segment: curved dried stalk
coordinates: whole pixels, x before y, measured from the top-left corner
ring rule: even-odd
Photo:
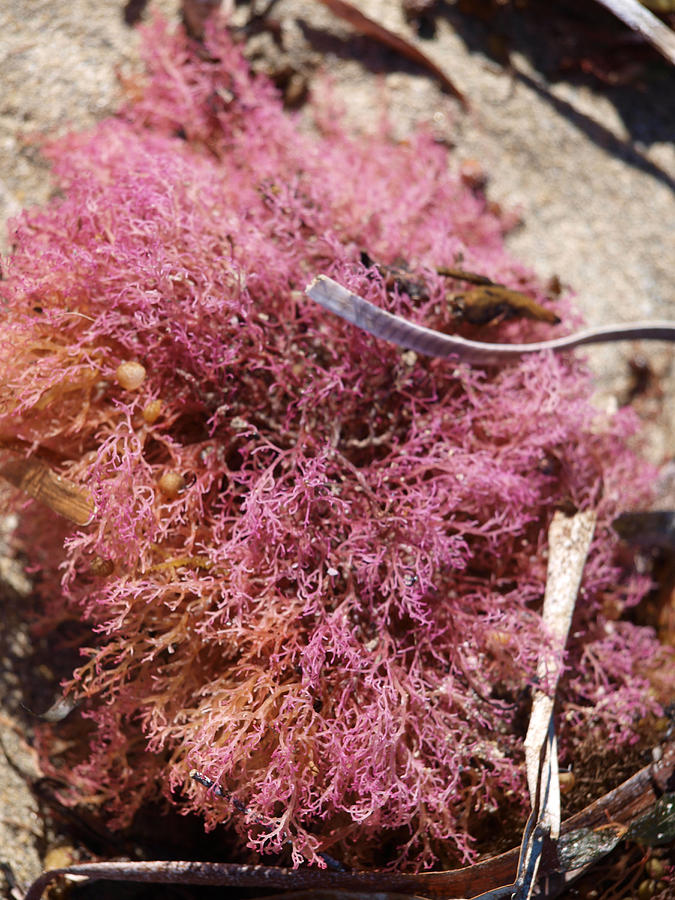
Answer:
[[[675,341],[675,322],[662,320],[603,326],[583,330],[561,338],[524,344],[507,344],[485,343],[445,334],[413,323],[378,307],[324,275],[319,275],[306,288],[307,295],[326,309],[375,336],[422,354],[439,357],[455,357],[459,360],[474,364],[502,363],[514,360],[525,354],[550,350],[559,351],[591,344],[640,339]]]
[[[294,891],[340,890],[359,891],[373,895],[381,891],[436,898],[478,897],[483,891],[484,900],[490,900],[513,892],[520,849],[515,849],[458,870],[416,874],[405,874],[386,871],[354,872],[333,872],[317,869],[287,869],[267,866],[181,861],[87,863],[46,871],[28,887],[24,900],[39,900],[46,886],[59,876],[78,876],[83,879],[155,883],[203,884],[259,887],[265,890],[279,888]],[[619,786],[564,822],[557,848],[557,862],[540,866],[540,878],[547,881],[547,897],[557,897],[568,884],[601,859],[627,836],[649,845],[661,836],[670,839],[675,836],[675,794],[666,792],[675,784],[675,738],[658,749],[659,760],[647,766]]]
[[[675,33],[662,22],[651,12],[637,0],[597,0],[631,28],[637,31],[667,59],[672,63],[675,63]]]

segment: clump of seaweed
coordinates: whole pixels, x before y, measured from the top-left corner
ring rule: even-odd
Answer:
[[[323,271],[382,304],[384,267],[404,260],[425,283],[421,297],[396,288],[386,301],[392,310],[448,332],[457,328],[440,265],[461,265],[548,302],[533,276],[506,255],[500,219],[448,169],[447,153],[424,134],[400,145],[379,134],[352,136],[318,110],[313,134],[284,112],[272,86],[252,75],[224,28],[211,27],[203,51],[157,21],[146,32],[147,78],[122,113],[86,134],[71,134],[48,148],[61,194],[45,208],[26,211],[14,224],[15,249],[0,287],[3,300],[0,429],[5,455],[22,448],[92,496],[92,520],[64,535],[37,504],[23,512],[25,546],[36,547],[50,623],[76,615],[92,629],[82,664],[65,687],[92,728],[87,744],[67,747],[61,759],[78,794],[103,804],[117,827],[128,823],[141,804],[162,794],[202,816],[208,828],[231,818],[251,848],[276,852],[292,841],[294,863],[332,854],[363,865],[391,847],[390,864],[415,867],[474,858],[473,839],[504,805],[526,807],[520,701],[533,680],[543,636],[537,615],[546,575],[546,529],[557,506],[595,507],[599,517],[560,691],[560,738],[569,747],[591,728],[614,750],[637,739],[639,719],[658,712],[645,669],[663,653],[653,633],[620,617],[645,594],[646,582],[621,570],[608,523],[619,511],[645,500],[651,472],[626,446],[635,424],[628,412],[610,418],[592,406],[590,377],[574,358],[543,355],[501,368],[473,369],[400,351],[328,316],[301,293],[311,276]],[[470,330],[508,340],[551,334],[550,326],[528,322]],[[236,800],[236,808],[188,778],[194,766]],[[41,747],[48,761],[51,732],[44,731]]]

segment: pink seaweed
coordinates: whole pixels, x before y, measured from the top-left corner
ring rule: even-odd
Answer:
[[[505,253],[500,219],[449,170],[446,152],[423,133],[400,145],[381,135],[348,135],[338,123],[314,133],[284,111],[272,86],[252,74],[224,28],[211,28],[204,53],[157,21],[146,32],[147,79],[120,115],[48,148],[61,195],[44,208],[26,211],[14,224],[15,253],[5,266],[3,340],[0,434],[61,458],[60,472],[93,491],[98,509],[93,523],[63,536],[35,506],[22,527],[61,570],[42,564],[51,622],[75,613],[92,629],[85,660],[66,687],[85,700],[82,714],[92,725],[88,747],[74,749],[68,778],[82,796],[97,797],[120,827],[159,792],[202,815],[208,828],[231,818],[252,848],[277,852],[292,838],[295,863],[327,852],[364,864],[388,841],[392,863],[416,867],[474,857],[472,832],[505,805],[524,804],[523,752],[513,704],[532,683],[541,636],[537,611],[543,594],[547,523],[560,504],[597,505],[600,518],[573,632],[561,697],[562,742],[593,725],[616,747],[636,739],[639,718],[658,711],[643,662],[663,655],[653,632],[607,616],[639,602],[647,582],[622,570],[608,523],[617,512],[646,500],[651,471],[627,446],[636,423],[626,411],[610,419],[591,405],[592,380],[575,358],[546,355],[498,370],[473,370],[406,354],[327,316],[301,293],[310,277],[324,271],[380,303],[435,327],[456,328],[436,265],[461,263],[549,302],[534,277]],[[363,250],[384,264],[403,257],[430,287],[427,300],[384,294],[380,277],[360,261]],[[250,819],[187,778],[192,766],[214,779],[251,811]],[[117,384],[116,369],[126,360],[140,361],[148,375],[134,393]],[[548,327],[527,323],[492,329],[502,339],[550,334]],[[186,486],[176,497],[165,497],[157,485],[167,470],[182,475]]]

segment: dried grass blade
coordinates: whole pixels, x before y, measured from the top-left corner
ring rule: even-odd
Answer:
[[[536,690],[525,745],[527,776],[532,805],[532,815],[523,841],[513,900],[529,900],[534,890],[544,843],[547,837],[557,841],[560,835],[561,817],[560,791],[556,739],[553,716],[555,695],[563,664],[564,651],[587,556],[596,522],[595,511],[586,511],[569,517],[560,512],[555,513],[549,531],[549,557],[542,623],[550,644],[544,648],[538,663],[537,676],[542,687]]]
[[[555,513],[549,531],[549,557],[542,620],[544,630],[551,643],[543,651],[539,659],[537,677],[541,686],[535,693],[529,726],[525,742],[526,764],[530,795],[534,806],[536,801],[541,801],[540,821],[548,830],[553,839],[559,838],[561,818],[555,735],[553,731],[552,718],[556,690],[563,665],[563,656],[578,592],[597,517],[594,511],[585,511],[569,517],[560,512]],[[545,751],[542,777],[542,749]]]

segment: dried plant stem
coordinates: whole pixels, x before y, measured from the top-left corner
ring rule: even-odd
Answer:
[[[389,872],[331,872],[315,868],[295,869],[202,862],[160,861],[145,862],[125,861],[80,864],[44,872],[31,884],[23,900],[39,900],[46,886],[60,875],[98,880],[249,886],[265,888],[283,888],[296,891],[341,890],[372,892],[393,891],[435,898],[474,897],[481,891],[488,891],[487,898],[505,894],[503,887],[496,890],[491,886],[508,883],[512,893],[520,849],[515,849],[458,870],[416,874]],[[566,862],[543,872],[549,883],[547,897],[557,897],[569,882],[595,864],[627,836],[639,837],[642,843],[649,844],[648,828],[653,825],[654,813],[672,800],[673,794],[663,794],[675,776],[675,742],[671,741],[660,748],[660,761],[648,765],[619,786],[564,822],[561,829],[559,858]]]
[[[319,275],[306,288],[307,295],[325,308],[371,334],[405,348],[427,355],[439,357],[455,357],[461,361],[476,364],[504,363],[526,354],[548,350],[563,350],[591,344],[640,339],[675,341],[675,322],[667,321],[638,322],[625,325],[609,325],[584,330],[561,338],[524,344],[500,344],[479,342],[445,334],[413,323],[378,307],[324,275]]]
[[[663,23],[651,12],[637,0],[599,0],[599,2],[613,13],[631,28],[641,34],[667,59],[672,63],[675,63],[675,33]]]

